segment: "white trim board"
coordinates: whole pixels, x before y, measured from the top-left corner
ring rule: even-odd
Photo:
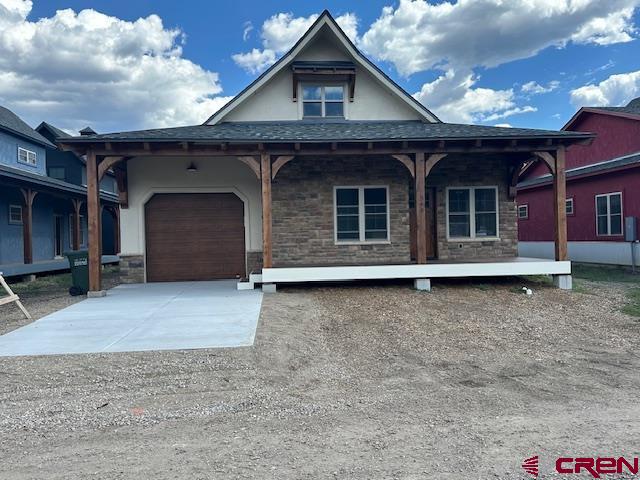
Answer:
[[[615,241],[570,241],[568,244],[568,257],[571,261],[578,262],[617,265],[631,265],[631,247],[629,242]],[[528,257],[546,258],[550,259],[554,257],[554,241],[520,241],[518,244],[518,254]],[[637,261],[640,262],[640,244],[636,243],[634,245]]]
[[[483,263],[419,264],[401,265],[357,266],[323,267],[262,268],[262,282],[267,283],[282,283],[336,281],[386,279],[481,277],[525,275],[566,275],[571,274],[571,262],[547,260],[519,257],[510,261]]]

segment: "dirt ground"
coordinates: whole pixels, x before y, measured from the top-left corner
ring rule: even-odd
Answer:
[[[619,311],[628,285],[584,283],[576,293],[533,284],[533,296],[515,293],[522,283],[505,281],[487,284],[465,282],[435,283],[433,293],[417,292],[405,284],[280,289],[278,294],[265,296],[255,344],[251,348],[42,357],[0,358],[0,477],[10,479],[121,479],[128,478],[183,479],[263,478],[268,479],[425,479],[532,479],[519,468],[522,460],[540,454],[542,478],[579,478],[549,473],[557,456],[638,456],[640,441],[640,321]]]

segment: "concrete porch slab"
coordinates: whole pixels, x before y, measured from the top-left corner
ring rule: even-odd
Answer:
[[[164,283],[121,285],[109,291],[107,297],[87,299],[0,337],[0,356],[37,355],[207,348],[249,346],[253,344],[262,301],[262,293],[258,290],[237,291],[235,279],[223,281]]]

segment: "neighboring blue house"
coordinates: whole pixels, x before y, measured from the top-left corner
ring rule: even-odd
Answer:
[[[87,242],[86,187],[86,177],[84,161],[73,153],[59,150],[55,144],[57,138],[70,136],[64,132],[44,122],[35,130],[6,108],[0,106],[0,270],[7,276],[32,274],[67,268],[64,252],[84,248]],[[117,188],[113,175],[106,175],[101,186],[101,199],[103,207],[103,254],[114,255],[119,251],[119,214]]]

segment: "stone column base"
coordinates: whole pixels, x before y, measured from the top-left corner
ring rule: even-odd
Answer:
[[[145,273],[144,259],[144,255],[121,255],[120,260],[120,278],[122,283],[144,283],[144,271]]]

